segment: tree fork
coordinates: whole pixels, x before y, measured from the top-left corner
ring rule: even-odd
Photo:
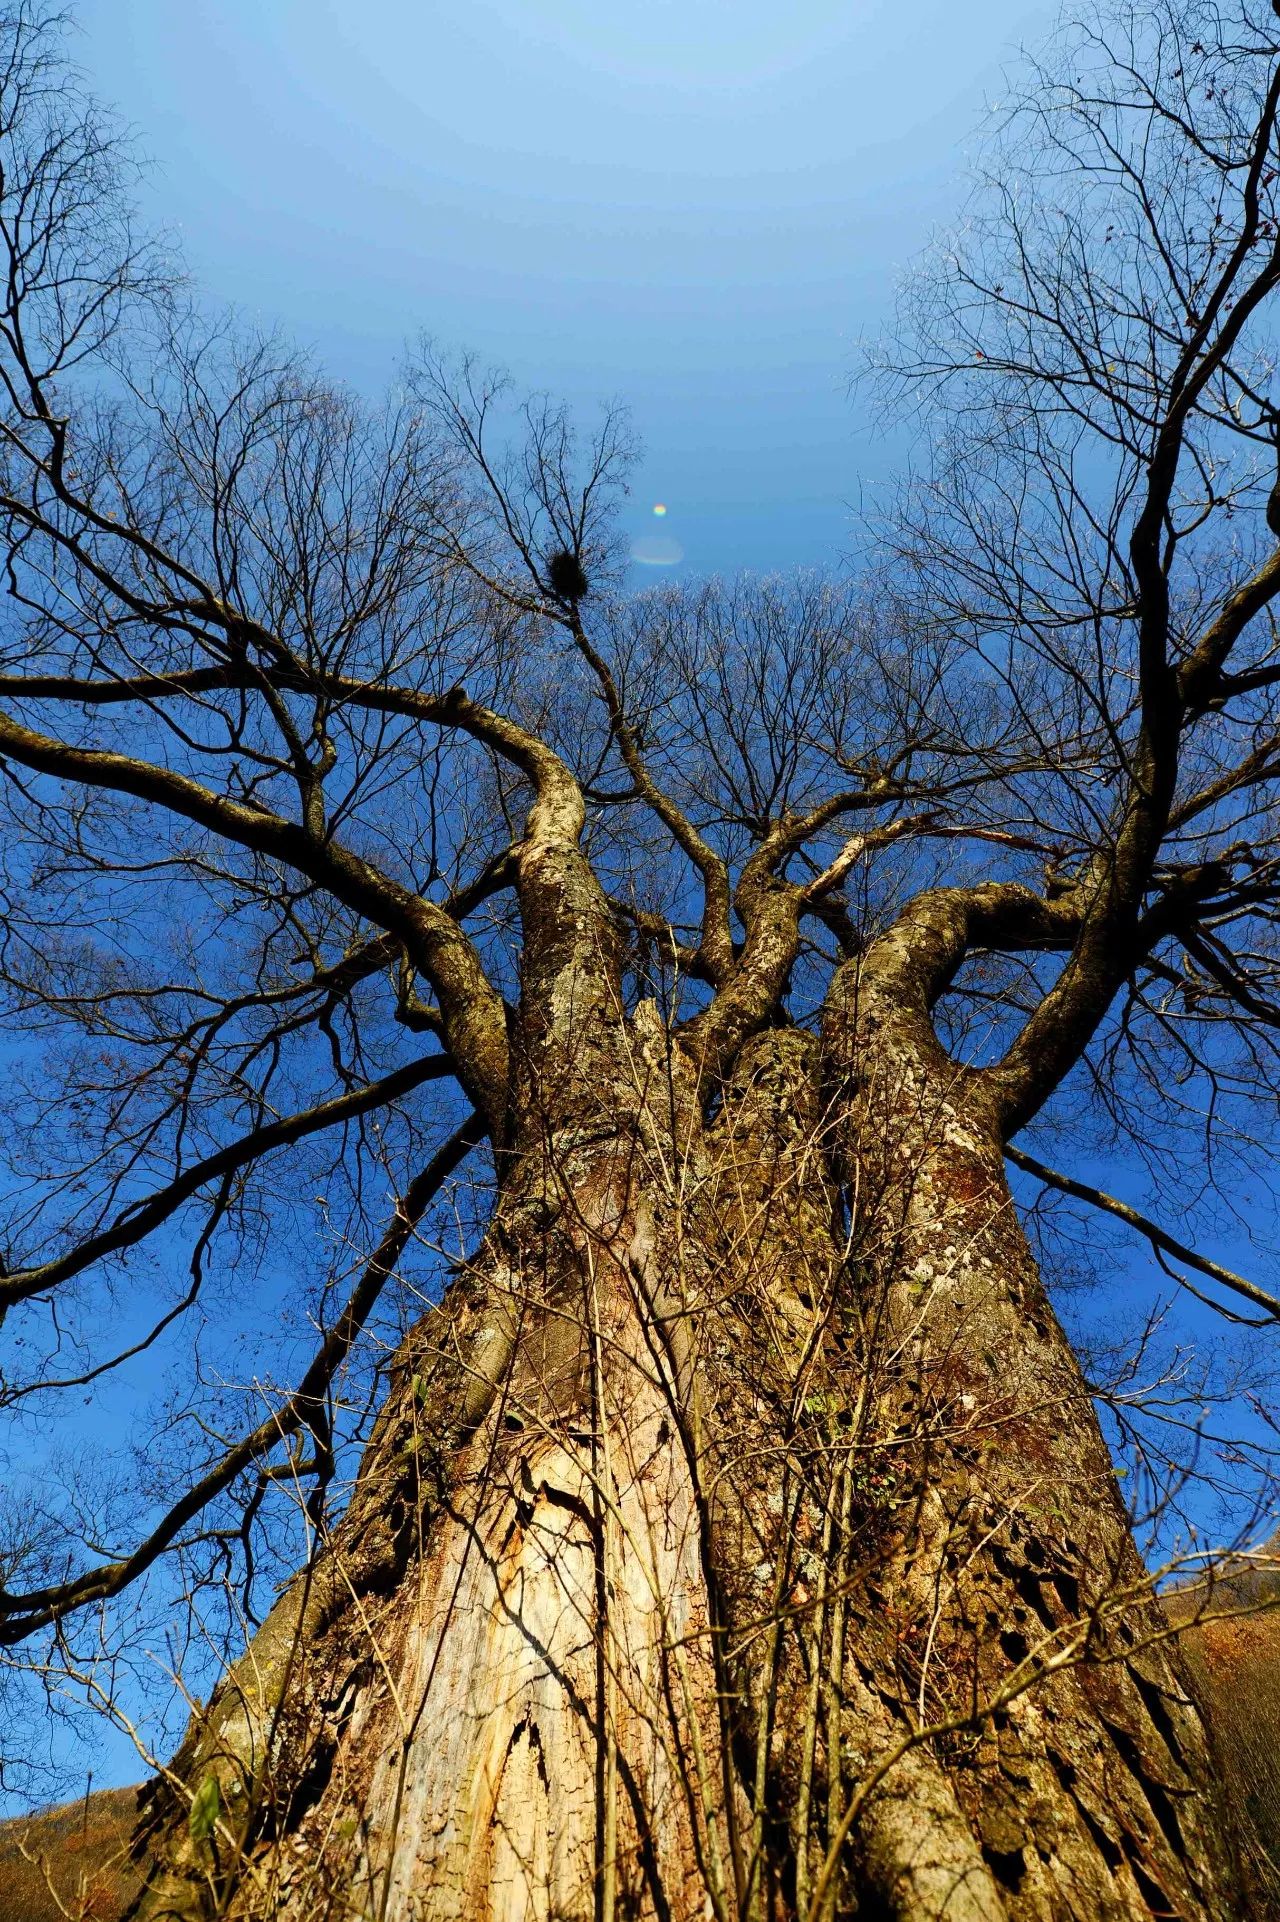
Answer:
[[[695,1126],[692,1073],[649,1012],[621,1031],[607,1129],[584,1118],[513,1172],[483,1253],[406,1343],[348,1514],[313,1571],[283,1601],[174,1762],[168,1868],[154,1874],[139,1917],[195,1915],[216,1898],[232,1916],[338,1916],[350,1898],[390,1922],[425,1904],[434,1917],[828,1917],[871,1911],[909,1918],[1148,1917],[1154,1906],[1205,1919],[1235,1913],[1233,1869],[1211,1805],[1205,1734],[1134,1551],[1087,1389],[1048,1305],[1002,1181],[1000,1145],[980,1102],[881,1037],[860,1054],[833,1019],[823,1047],[797,1030],[770,1029],[743,1048],[710,1127]],[[220,1780],[221,1829],[193,1840],[185,1811],[210,1771]],[[236,1749],[250,1674],[259,1706],[251,1766]],[[248,1776],[237,1825],[234,1770]],[[855,1198],[848,1226],[836,1176]]]

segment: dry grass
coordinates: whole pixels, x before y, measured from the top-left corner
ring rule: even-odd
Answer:
[[[136,1815],[136,1789],[128,1788],[101,1792],[66,1805],[0,1825],[0,1922],[116,1922],[138,1885],[127,1855],[128,1840]]]

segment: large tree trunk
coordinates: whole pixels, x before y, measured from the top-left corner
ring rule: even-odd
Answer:
[[[695,1917],[1220,1918],[1237,1914],[1234,1875],[1212,1800],[1205,1733],[1139,1564],[1085,1383],[1040,1283],[1006,1189],[996,1129],[884,968],[850,972],[830,1002],[825,1039],[772,1027],[744,1044],[708,1122],[688,1063],[649,1006],[579,1057],[563,1100],[531,1074],[494,1224],[480,1256],[405,1345],[348,1514],[215,1695],[152,1801],[150,1885],[139,1914],[533,1922]],[[214,1833],[187,1821],[192,1793],[211,1809],[210,1777],[219,1785]]]

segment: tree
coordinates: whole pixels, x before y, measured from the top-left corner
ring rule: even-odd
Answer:
[[[151,1790],[141,1915],[601,1917],[1226,1917],[1243,1911],[1205,1727],[1123,1500],[1096,1406],[1163,1481],[1135,1396],[1092,1377],[1061,1327],[1006,1181],[1005,1160],[1138,1226],[1182,1280],[1265,1327],[1280,1318],[1273,1295],[1013,1139],[1053,1116],[1173,1165],[1187,1147],[1230,1188],[1275,1107],[1279,557],[1268,507],[1280,430],[1265,315],[1280,278],[1276,193],[1280,31],[1267,7],[1133,0],[1071,26],[1016,104],[963,238],[913,284],[885,377],[926,411],[935,461],[905,492],[870,582],[764,581],[627,595],[610,530],[629,449],[616,416],[584,441],[559,410],[421,350],[380,413],[323,382],[299,356],[203,319],[132,225],[120,143],[61,63],[57,22],[23,0],[3,18],[0,359],[7,612],[0,734],[7,830],[2,964],[11,1032],[31,1050],[10,1121],[2,1308],[31,1345],[4,1384],[12,1407],[37,1410],[171,1338],[214,1286],[247,1303],[263,1264],[294,1264],[293,1311],[318,1322],[316,1351],[246,1433],[201,1376],[151,1454],[153,1515],[130,1543],[91,1489],[11,1534],[0,1596],[3,1641],[87,1675],[116,1603],[177,1558],[196,1600],[244,1579],[296,1496],[306,1554]],[[439,1288],[432,1212],[466,1164],[476,1166],[476,1233]],[[147,1254],[183,1275],[154,1327],[137,1332],[117,1288]],[[328,1256],[306,1194],[323,1182]]]

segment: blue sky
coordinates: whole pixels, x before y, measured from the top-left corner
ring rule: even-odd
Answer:
[[[687,573],[837,564],[856,541],[858,503],[902,465],[903,440],[871,434],[865,407],[846,393],[860,338],[890,318],[896,276],[963,200],[965,150],[1021,41],[1040,38],[1053,12],[1042,0],[791,0],[786,8],[745,0],[455,0],[454,6],[391,0],[79,0],[81,62],[102,97],[117,104],[153,161],[143,200],[148,218],[175,231],[203,292],[311,345],[327,370],[372,393],[389,381],[402,343],[425,328],[444,348],[472,350],[590,417],[603,401],[627,402],[645,448],[627,517],[635,541],[668,541]],[[99,1724],[52,1728],[49,1744],[70,1775],[92,1766],[97,1785],[137,1778],[138,1758]],[[1098,1234],[1101,1306],[1126,1317],[1150,1299],[1151,1276],[1140,1247]],[[1181,1303],[1179,1327],[1212,1345],[1223,1326]],[[74,1440],[82,1446],[119,1417],[105,1395]],[[1252,1273],[1251,1253],[1242,1234],[1213,1251]],[[1117,1185],[1118,1171],[1084,1166],[1077,1172]]]
[[[871,434],[865,408],[846,392],[859,338],[889,319],[897,273],[961,205],[965,149],[1019,42],[1042,35],[1053,11],[1036,0],[913,0],[792,0],[786,9],[748,0],[470,0],[450,6],[382,0],[79,0],[81,61],[102,96],[118,105],[153,161],[144,199],[148,217],[175,230],[203,292],[312,345],[325,368],[370,392],[390,379],[403,341],[420,331],[509,367],[519,383],[565,398],[585,420],[605,400],[626,401],[645,447],[626,523],[633,538],[672,542],[689,573],[836,564],[856,539],[858,501],[901,466],[903,443]],[[133,1754],[104,1740],[95,1764],[97,1782],[137,1776]]]
[[[152,162],[143,202],[147,218],[174,231],[203,292],[311,345],[327,370],[372,393],[389,381],[403,343],[424,328],[446,348],[471,350],[590,416],[603,401],[626,401],[645,447],[627,520],[634,539],[672,542],[690,573],[837,564],[852,543],[860,491],[889,476],[902,449],[874,438],[846,390],[859,337],[888,319],[896,274],[961,202],[964,148],[1019,41],[1042,34],[1051,9],[1034,1],[791,0],[786,8],[753,0],[507,0],[78,0],[80,60],[100,96],[119,107]],[[98,1721],[50,1728],[49,1745],[72,1779],[91,1767],[96,1785],[138,1778],[138,1757]],[[120,1418],[107,1394],[83,1413],[82,1445]]]
[[[468,0],[448,6],[395,0],[81,0],[81,58],[102,96],[119,104],[153,161],[147,211],[177,231],[202,288],[314,346],[327,368],[367,390],[383,386],[403,341],[424,328],[446,348],[469,349],[589,415],[606,399],[628,402],[647,454],[636,476],[628,531],[676,545],[693,573],[837,563],[856,532],[858,500],[889,473],[902,451],[874,438],[846,389],[859,338],[889,316],[896,273],[960,204],[964,147],[1019,41],[1040,36],[1052,10],[1034,0],[986,0],[965,9],[939,0],[794,0],[785,8],[752,0]]]

